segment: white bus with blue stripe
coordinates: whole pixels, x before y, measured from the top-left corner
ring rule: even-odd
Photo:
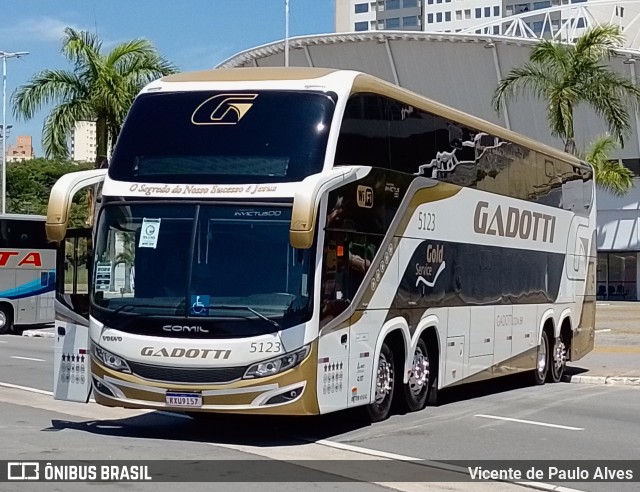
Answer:
[[[47,242],[44,225],[47,217],[37,215],[5,214],[0,216],[0,335],[9,332],[15,327],[23,328],[27,326],[45,325],[53,323],[55,314],[56,257],[55,244]]]

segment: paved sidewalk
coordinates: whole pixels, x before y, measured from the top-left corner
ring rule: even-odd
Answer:
[[[569,364],[567,368],[565,379],[572,382],[594,384],[628,384],[640,386],[640,302],[603,302],[597,303],[596,314],[596,330],[595,347],[593,351],[580,360]]]

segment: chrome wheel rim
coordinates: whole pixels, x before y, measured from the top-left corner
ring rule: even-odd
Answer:
[[[0,311],[0,329],[4,327],[6,324],[7,320],[6,315],[4,312]]]
[[[562,340],[558,340],[555,346],[554,353],[554,367],[557,373],[563,368],[566,362],[566,347]]]
[[[413,357],[413,361],[408,383],[411,394],[414,397],[418,397],[428,383],[429,375],[429,364],[428,355],[423,353],[421,348],[417,347]]]
[[[381,404],[390,393],[392,389],[393,381],[393,371],[384,354],[380,353],[377,375],[375,404]]]
[[[539,347],[537,361],[537,370],[540,375],[542,375],[545,373],[547,360],[547,346],[543,338]]]

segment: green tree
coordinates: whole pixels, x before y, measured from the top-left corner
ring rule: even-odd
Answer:
[[[618,147],[618,142],[607,134],[597,137],[591,144],[587,151],[578,153],[579,157],[593,165],[595,172],[597,184],[604,189],[617,196],[623,196],[633,185],[634,174],[631,170],[620,163],[609,159],[610,154]]]
[[[492,102],[495,109],[499,110],[503,101],[516,97],[523,91],[530,91],[536,97],[545,101],[547,105],[547,116],[552,135],[563,140],[565,152],[577,154],[574,127],[574,113],[577,106],[583,103],[591,106],[605,121],[613,138],[623,147],[625,138],[631,131],[629,110],[635,111],[640,101],[640,91],[630,79],[609,69],[603,62],[612,56],[614,49],[622,45],[623,37],[617,25],[604,25],[591,28],[572,45],[549,40],[542,40],[532,49],[529,62],[513,69],[500,82],[494,93]],[[608,167],[606,173],[598,175],[604,168],[596,169],[596,180],[606,188],[611,184],[615,188],[626,181],[615,176],[615,171],[622,167]]]
[[[62,46],[62,53],[73,66],[73,70],[44,70],[38,73],[26,84],[17,88],[13,96],[13,110],[17,118],[30,119],[44,105],[55,105],[44,122],[42,141],[43,149],[47,157],[66,158],[68,154],[67,144],[77,121],[96,121],[97,155],[99,159],[107,155],[108,142],[115,143],[126,114],[139,90],[148,83],[162,76],[177,72],[176,68],[161,56],[149,41],[140,39],[120,43],[108,53],[103,53],[101,39],[88,32],[66,28]]]
[[[84,170],[93,168],[93,164],[87,163],[80,164],[67,160],[38,158],[23,162],[9,163],[7,167],[7,212],[46,215],[49,197],[51,189],[57,180],[62,176],[70,172]],[[84,226],[87,218],[86,192],[75,196],[71,211],[71,227]]]

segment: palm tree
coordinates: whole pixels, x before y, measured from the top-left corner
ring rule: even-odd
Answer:
[[[596,182],[599,186],[615,196],[623,196],[633,185],[634,174],[631,170],[620,163],[609,160],[609,156],[614,149],[618,146],[618,142],[614,138],[607,134],[595,138],[586,152],[578,152],[578,156],[594,166]]]
[[[117,255],[116,260],[113,266],[114,271],[111,275],[115,275],[115,268],[118,264],[123,263],[125,264],[125,292],[131,292],[131,269],[133,268],[135,260],[135,238],[133,233],[122,233],[118,235],[122,242],[122,251]]]
[[[77,121],[96,121],[97,156],[98,162],[106,157],[109,143],[115,143],[125,116],[136,95],[145,84],[162,76],[177,72],[176,68],[161,56],[149,41],[140,39],[120,43],[107,53],[102,52],[102,43],[97,36],[87,32],[66,28],[61,52],[73,66],[73,70],[44,70],[38,73],[26,84],[18,88],[13,95],[15,117],[29,119],[44,105],[55,104],[44,123],[42,144],[46,157],[68,157],[67,143]]]
[[[629,109],[635,111],[640,101],[640,91],[630,79],[608,69],[602,62],[613,54],[615,48],[622,45],[623,37],[618,26],[604,25],[591,28],[573,44],[565,44],[548,40],[541,41],[531,51],[530,62],[515,68],[500,82],[493,96],[493,107],[498,110],[504,100],[514,97],[522,90],[530,90],[538,98],[547,102],[547,113],[552,135],[562,139],[567,152],[576,154],[574,126],[574,110],[581,102],[590,105],[606,122],[613,137],[623,146],[625,136],[630,133]]]

